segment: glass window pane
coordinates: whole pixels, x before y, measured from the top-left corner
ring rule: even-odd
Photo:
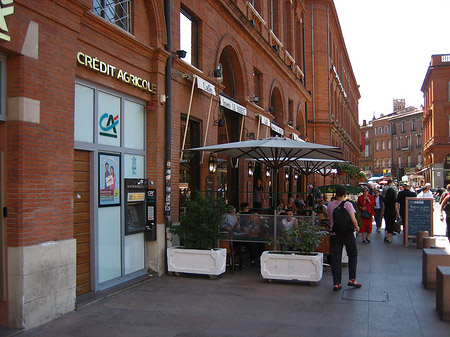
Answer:
[[[144,106],[136,103],[125,100],[124,103],[124,147],[142,150],[144,149],[144,138],[145,121]]]
[[[131,178],[142,179],[145,177],[144,166],[144,156],[137,155],[131,154],[124,154],[124,178]]]
[[[77,84],[75,86],[75,109],[74,132],[74,140],[86,142],[93,143],[94,139],[94,90],[85,86]]]
[[[144,264],[144,233],[137,233],[139,234],[129,235],[125,236],[125,274],[128,274],[144,269],[145,265]]]
[[[183,60],[188,63],[192,65],[192,42],[193,44],[192,37],[192,22],[184,13],[180,12],[180,50],[184,50],[187,52],[186,56]]]
[[[116,146],[120,146],[120,122],[121,118],[120,113],[120,105],[121,101],[120,98],[103,92],[99,92],[98,95],[98,142],[101,144]]]
[[[98,269],[99,283],[101,283],[121,276],[121,220],[120,206],[115,207],[102,207],[98,208]]]

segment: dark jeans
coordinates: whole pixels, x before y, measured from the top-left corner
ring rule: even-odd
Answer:
[[[376,224],[376,228],[379,229],[381,228],[382,220],[382,212],[381,208],[379,209],[374,209],[375,213],[375,216],[374,216]]]
[[[333,279],[333,284],[341,284],[342,272],[342,252],[344,245],[347,251],[348,259],[348,263],[349,279],[356,279],[357,257],[357,251],[356,242],[355,238],[353,234],[348,234],[343,236],[333,235],[330,236],[331,262],[331,267]]]

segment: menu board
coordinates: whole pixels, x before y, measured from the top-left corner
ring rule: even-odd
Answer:
[[[434,235],[433,234],[433,198],[406,198],[406,212],[404,228],[404,238],[405,244],[407,247],[408,237],[413,236],[411,237],[417,236],[417,233],[421,231],[428,231],[430,236]]]

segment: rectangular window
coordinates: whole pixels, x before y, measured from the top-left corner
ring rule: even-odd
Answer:
[[[416,123],[415,119],[412,119],[412,124],[411,131],[415,131],[416,129]]]
[[[294,101],[290,100],[288,102],[288,124],[291,126],[293,126],[293,102]]]
[[[255,68],[253,73],[254,87],[254,93],[253,102],[260,107],[262,98],[261,95],[261,73]]]
[[[400,150],[401,148],[401,138],[398,138],[397,141],[397,150]]]
[[[196,20],[189,14],[185,11],[181,9],[180,16],[180,50],[186,51],[186,57],[182,59],[188,63],[198,68],[198,24]]]
[[[376,145],[376,151],[379,151],[379,143],[377,140]]]
[[[396,135],[396,125],[394,122],[392,125],[392,135]]]
[[[405,133],[406,131],[406,125],[405,121],[402,121],[402,131],[400,132]]]
[[[94,0],[93,7],[93,12],[110,22],[130,33],[132,33],[131,28],[131,0]]]
[[[365,156],[366,158],[369,157],[369,146],[367,143],[365,146]]]
[[[366,131],[365,134],[365,138],[368,139],[369,137],[369,131]]]
[[[416,147],[418,148],[422,147],[422,145],[421,134],[417,134],[417,142]]]
[[[385,142],[383,139],[382,144],[382,150],[385,150]]]
[[[407,139],[407,147],[410,151],[411,147],[411,136],[408,136]]]
[[[407,164],[409,168],[411,165],[411,157],[409,154],[407,158]]]
[[[391,140],[388,140],[388,148],[390,151],[392,147],[392,143]]]
[[[375,135],[378,135],[378,128],[374,128],[375,130]]]
[[[402,161],[401,160],[401,156],[399,156],[398,159],[398,167],[401,167]]]

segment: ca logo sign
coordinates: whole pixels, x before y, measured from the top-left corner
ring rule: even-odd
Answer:
[[[110,114],[104,113],[100,118],[99,124],[100,128],[102,131],[99,132],[100,135],[115,138],[117,138],[117,131],[116,127],[118,126],[119,121],[119,117],[118,115],[114,116]]]

